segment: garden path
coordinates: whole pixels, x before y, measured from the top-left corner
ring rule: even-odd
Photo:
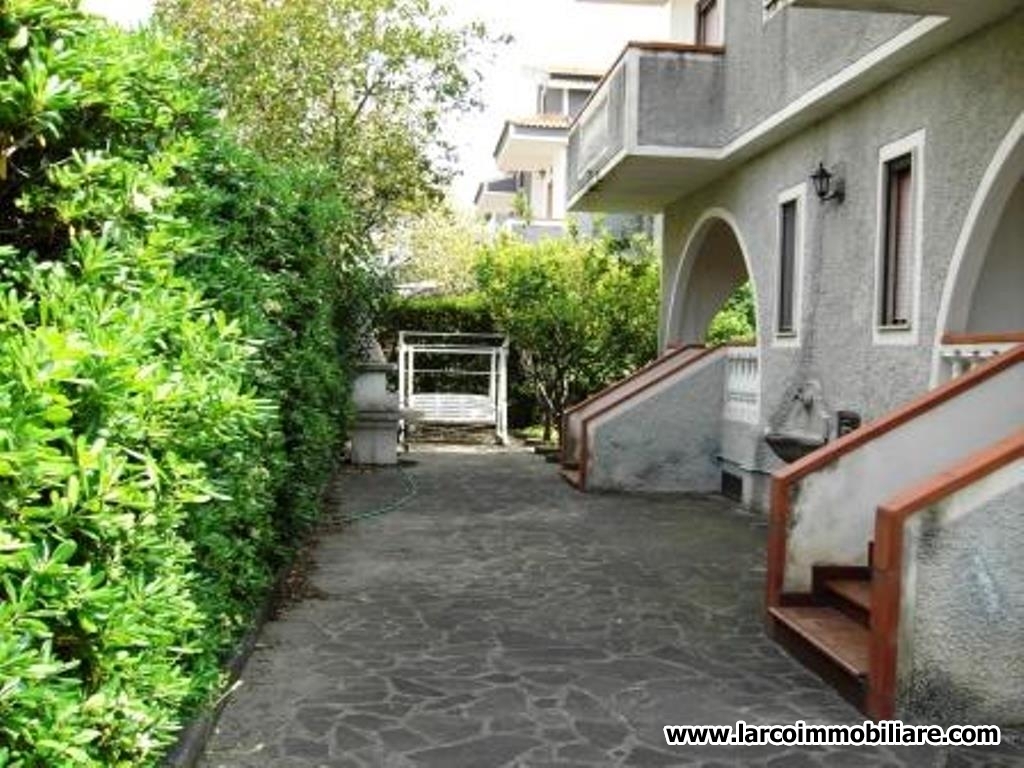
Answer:
[[[327,526],[316,549],[311,596],[267,626],[208,748],[204,766],[220,767],[553,768],[601,766],[967,766],[1023,765],[1024,753],[1010,746],[987,752],[928,749],[789,749],[781,747],[665,747],[661,729],[664,724],[859,722],[859,714],[765,637],[761,621],[765,522],[716,497],[651,497],[578,494],[558,479],[552,466],[527,453],[467,454],[433,452],[411,454],[415,463],[401,471],[347,472],[338,479],[341,516],[383,508],[415,486],[416,496],[399,510],[337,531]]]

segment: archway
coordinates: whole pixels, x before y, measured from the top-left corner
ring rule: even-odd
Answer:
[[[673,280],[667,319],[667,340],[671,345],[705,343],[710,325],[727,301],[746,283],[751,283],[756,319],[757,292],[745,247],[734,219],[728,212],[720,209],[712,209],[704,214],[696,223],[684,248],[683,255]]]
[[[1024,340],[1024,184],[1024,116],[1023,112],[1016,120],[996,151],[974,197],[958,239],[944,289],[936,329],[932,376],[933,385],[964,372],[985,358],[1006,348],[1014,341]]]
[[[1024,332],[1024,196],[1024,114],[1021,114],[999,147],[980,185],[966,219],[953,257],[940,312],[937,333],[939,343],[947,334],[965,334],[979,336]]]

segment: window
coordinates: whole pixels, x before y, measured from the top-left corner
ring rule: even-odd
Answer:
[[[582,110],[590,96],[590,92],[586,90],[572,89],[569,93],[569,116],[575,118]]]
[[[697,6],[696,41],[698,45],[717,46],[723,43],[722,29],[722,15],[721,10],[722,0],[699,0]]]
[[[565,93],[564,89],[556,88],[547,88],[544,92],[541,107],[542,114],[558,115],[564,113],[564,107]]]
[[[775,277],[774,334],[772,342],[773,346],[798,346],[800,342],[800,328],[802,312],[802,291],[804,256],[804,216],[807,185],[803,183],[780,193],[777,202],[777,247],[778,259]]]
[[[795,330],[796,266],[797,211],[797,199],[791,199],[781,204],[779,227],[780,238],[779,251],[780,260],[778,290],[778,303],[777,332],[781,335],[793,335]]]
[[[876,201],[876,236],[874,304],[872,308],[872,338],[875,345],[913,345],[919,343],[920,293],[924,228],[926,177],[925,155],[926,131],[922,129],[879,148]]]
[[[913,308],[913,262],[915,225],[914,210],[913,160],[911,154],[907,153],[885,163],[885,197],[881,283],[881,310],[880,323],[882,327],[909,327]]]

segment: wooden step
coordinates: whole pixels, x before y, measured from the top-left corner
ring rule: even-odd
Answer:
[[[866,627],[841,611],[833,607],[808,605],[804,606],[778,607],[770,609],[770,615],[784,627],[797,636],[847,674],[856,678],[865,678],[869,668],[869,647],[870,633]]]
[[[859,579],[834,579],[826,582],[825,587],[827,591],[852,604],[870,616],[871,608],[871,581]]]

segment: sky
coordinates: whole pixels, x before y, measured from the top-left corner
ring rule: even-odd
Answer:
[[[481,19],[493,35],[511,35],[515,41],[498,49],[491,62],[467,62],[483,71],[482,95],[484,110],[461,118],[451,128],[459,153],[459,175],[451,191],[452,200],[458,207],[470,208],[478,183],[498,175],[492,153],[506,119],[532,114],[535,110],[536,86],[545,70],[554,67],[572,67],[604,72],[612,63],[627,41],[666,39],[668,32],[668,11],[662,6],[579,0],[438,0],[449,7],[453,20],[460,23]],[[152,11],[153,0],[84,0],[85,7],[126,25],[143,23]]]

